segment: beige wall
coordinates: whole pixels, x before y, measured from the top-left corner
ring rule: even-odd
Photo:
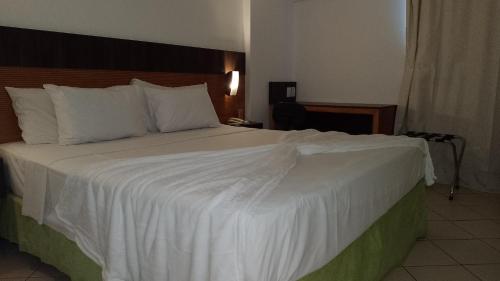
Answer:
[[[249,20],[249,24],[246,31],[248,44],[246,49],[247,63],[247,118],[251,120],[262,121],[267,125],[269,120],[268,93],[268,81],[279,81],[292,79],[292,61],[291,46],[293,42],[291,38],[293,34],[292,25],[291,3],[290,0],[245,0],[247,9],[246,13]]]
[[[220,49],[244,51],[242,11],[242,1],[227,0],[122,0],[3,0],[0,3],[0,25],[64,32],[157,42]]]
[[[305,0],[293,2],[295,44],[293,52],[295,78],[298,83],[298,99],[304,101],[339,102],[384,103],[397,103],[400,84],[404,64],[405,34],[405,0]]]

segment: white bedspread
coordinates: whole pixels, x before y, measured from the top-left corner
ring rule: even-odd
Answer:
[[[75,240],[85,253],[102,266],[104,280],[221,280],[246,280],[265,281],[294,280],[320,267],[337,255],[348,243],[356,238],[383,210],[359,218],[360,223],[354,222],[354,237],[346,237],[335,229],[345,218],[338,217],[346,211],[341,207],[343,193],[337,193],[336,187],[344,186],[343,179],[328,183],[325,196],[311,200],[306,197],[292,199],[271,194],[299,159],[322,153],[337,153],[397,147],[417,148],[423,160],[414,175],[425,171],[426,183],[431,184],[434,178],[432,165],[425,140],[402,137],[374,136],[351,136],[340,133],[322,134],[309,130],[286,135],[278,144],[231,150],[186,153],[108,161],[93,165],[68,177],[56,210],[58,217],[73,231]],[[405,195],[403,191],[394,197]]]

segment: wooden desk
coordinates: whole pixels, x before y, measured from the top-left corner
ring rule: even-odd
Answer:
[[[344,103],[327,103],[305,102],[298,102],[303,105],[308,113],[313,113],[308,116],[308,127],[320,129],[332,126],[332,130],[338,130],[345,131],[349,133],[362,133],[383,134],[392,135],[394,131],[394,124],[397,105],[377,104],[358,104],[354,103],[350,104]],[[351,128],[335,129],[333,124],[327,124],[330,123],[343,123],[341,122],[347,123],[352,122]],[[356,126],[364,127],[364,128],[368,127],[368,131],[365,129],[357,130]],[[319,118],[314,118],[315,113],[319,113]],[[334,117],[335,121],[331,121],[330,116],[335,115]],[[357,116],[362,117],[355,120],[353,120]]]

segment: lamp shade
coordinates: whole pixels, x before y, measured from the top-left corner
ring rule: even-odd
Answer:
[[[232,71],[227,74],[229,79],[229,90],[228,95],[230,96],[234,96],[237,94],[239,83],[239,71]]]

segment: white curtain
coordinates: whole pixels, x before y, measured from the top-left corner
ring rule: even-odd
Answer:
[[[400,97],[398,118],[397,122],[402,131],[409,130],[456,134],[464,137],[467,141],[467,145],[461,171],[461,185],[476,189],[500,192],[500,0],[407,0],[407,53],[405,71]],[[449,148],[442,144],[431,144],[431,150],[435,163],[439,182],[450,182],[453,174],[452,154]]]

